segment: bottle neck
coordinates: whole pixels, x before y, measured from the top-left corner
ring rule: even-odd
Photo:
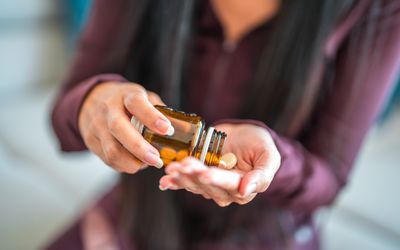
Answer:
[[[201,137],[200,145],[199,149],[201,150],[200,153],[199,160],[205,164],[205,165],[212,166],[218,166],[221,156],[222,150],[226,136],[227,135],[223,132],[218,131],[213,127],[209,127],[207,130],[203,131],[203,135]]]
[[[205,130],[203,130],[200,136],[200,140],[197,149],[193,155],[206,165],[211,166],[218,166],[220,160],[225,139],[227,135],[224,132],[218,131],[213,127],[210,127]],[[132,115],[131,122],[132,124],[137,131],[142,134],[144,130],[144,125]]]

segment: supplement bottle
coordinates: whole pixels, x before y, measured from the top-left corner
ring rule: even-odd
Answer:
[[[211,166],[218,166],[220,162],[222,150],[226,136],[224,132],[217,131],[215,128],[211,127],[206,128],[204,120],[198,115],[175,110],[169,107],[156,105],[155,108],[165,115],[170,121],[175,131],[171,136],[157,134],[146,127],[134,117],[132,117],[131,122],[135,128],[151,144],[160,152],[160,156],[165,166],[166,165],[173,161],[178,161],[188,156],[192,156],[198,159],[206,165]]]

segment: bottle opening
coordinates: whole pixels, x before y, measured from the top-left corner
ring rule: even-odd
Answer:
[[[213,136],[215,129],[214,127],[209,127],[207,131],[207,132],[203,145],[200,156],[199,160],[203,163],[205,163],[206,156],[208,152],[208,151],[212,136]]]

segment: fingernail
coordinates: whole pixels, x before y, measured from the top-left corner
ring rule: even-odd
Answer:
[[[250,195],[250,194],[255,192],[256,190],[257,185],[256,183],[253,183],[249,184],[245,190],[245,192],[244,196],[246,196]]]
[[[163,166],[163,162],[158,155],[150,151],[151,152],[147,152],[147,154],[145,156],[145,161],[149,164],[158,168],[161,168]]]
[[[171,125],[170,125],[166,134],[166,135],[171,136],[173,135],[175,131],[174,132],[174,127]]]
[[[164,191],[168,190],[168,187],[166,187],[159,185],[159,189],[162,191]]]
[[[170,136],[174,134],[174,129],[170,123],[170,122],[160,118],[156,121],[155,125],[158,129],[162,131],[166,131],[166,135]]]
[[[155,164],[155,167],[159,168],[159,169],[163,167],[164,163],[163,162],[159,157],[157,160],[156,166]]]

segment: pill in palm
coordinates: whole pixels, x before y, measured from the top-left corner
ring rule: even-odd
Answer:
[[[231,169],[235,167],[237,163],[237,157],[232,153],[227,153],[223,155],[220,160],[219,167],[226,169]]]

